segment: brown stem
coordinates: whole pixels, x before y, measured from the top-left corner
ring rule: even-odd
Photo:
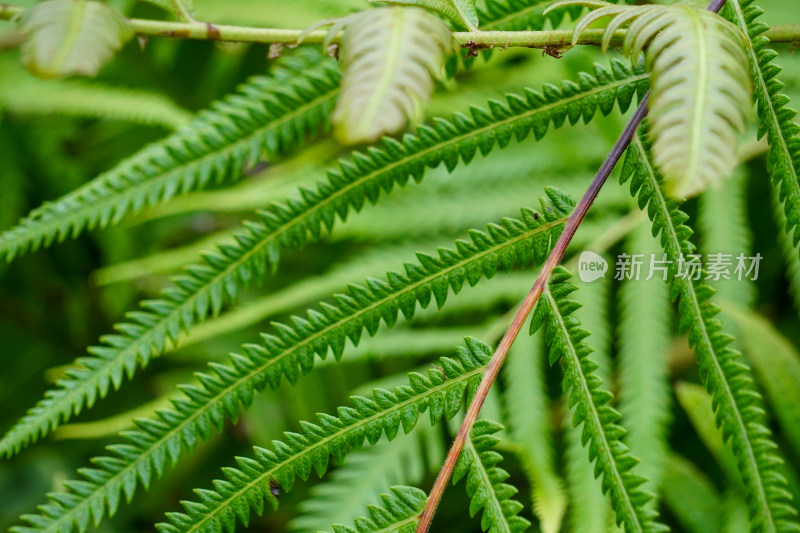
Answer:
[[[531,290],[525,299],[489,363],[473,399],[468,408],[463,421],[434,484],[422,513],[416,533],[427,533],[439,502],[441,498],[460,454],[485,400],[505,360],[510,348],[543,290],[553,270],[561,261],[575,233],[585,217],[593,202],[626,148],[630,143],[637,128],[646,115],[649,96],[649,91],[641,102],[566,223],[565,227],[539,274]],[[722,7],[726,0],[712,0],[707,9],[717,13]]]
[[[530,292],[521,305],[512,322],[489,363],[474,397],[468,408],[461,426],[435,482],[425,507],[421,515],[417,533],[426,533],[459,455],[478,416],[480,410],[505,360],[510,348],[543,290],[553,270],[561,261],[575,233],[582,222],[600,190],[631,140],[639,124],[646,114],[649,92],[642,101],[631,119],[566,223],[565,227],[542,268]]]

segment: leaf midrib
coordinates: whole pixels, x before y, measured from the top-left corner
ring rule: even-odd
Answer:
[[[226,395],[274,364],[280,361],[290,353],[307,344],[327,332],[351,320],[358,318],[377,307],[395,299],[410,291],[414,290],[420,286],[474,261],[479,260],[485,256],[495,253],[500,249],[513,245],[541,231],[545,231],[565,222],[567,217],[563,217],[555,221],[537,227],[507,241],[482,251],[475,255],[461,261],[423,279],[406,286],[400,291],[394,292],[358,311],[357,314],[349,315],[317,332],[272,358],[268,362],[240,377],[233,383],[226,387],[180,423],[174,427],[146,450],[139,457],[135,462],[131,462],[102,485],[98,486],[74,508],[70,509],[55,522],[48,527],[49,530],[56,524],[73,513],[82,506],[87,504],[102,488],[107,486],[131,470],[144,459],[149,457],[167,441],[189,425],[208,409],[212,408]]]
[[[685,284],[687,295],[697,317],[700,317],[699,323],[702,331],[703,341],[707,347],[708,353],[712,355],[711,360],[714,370],[723,386],[724,393],[735,415],[734,419],[739,427],[741,441],[746,450],[747,458],[757,482],[758,496],[762,510],[767,518],[772,531],[776,531],[771,511],[766,496],[761,475],[744,421],[739,410],[729,384],[720,365],[714,348],[707,331],[705,323],[695,289],[694,284],[687,280]],[[673,223],[666,201],[640,139],[637,133],[634,137],[634,143],[647,171],[647,176],[654,190],[653,196],[658,202],[658,207],[662,214],[671,239],[676,250],[681,251],[680,241]]]
[[[601,440],[600,444],[611,470],[614,484],[619,488],[621,494],[624,495],[623,502],[627,509],[627,513],[630,518],[630,525],[635,527],[636,532],[645,533],[627,489],[618,470],[616,461],[605,433],[599,414],[593,401],[590,389],[574,344],[568,328],[564,321],[559,308],[548,287],[541,293],[547,299],[557,323],[563,334],[570,358],[573,359],[576,373],[580,375],[580,386],[585,397],[589,399],[588,406],[595,425],[598,429]]]
[[[496,515],[502,518],[501,523],[503,527],[502,531],[511,533],[511,528],[503,511],[502,502],[498,499],[497,494],[488,473],[480,459],[480,456],[470,437],[465,443],[464,449],[470,453],[473,457],[473,461],[476,466],[485,486],[489,488],[490,497],[492,502],[491,504],[496,510]],[[492,533],[495,533],[495,527],[499,524],[496,522],[492,522]]]

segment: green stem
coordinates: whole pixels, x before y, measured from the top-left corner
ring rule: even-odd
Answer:
[[[295,44],[303,30],[266,28],[225,25],[194,21],[183,22],[136,19],[127,20],[136,35],[206,40],[241,42]],[[571,46],[572,30],[553,30],[549,31],[490,31],[456,32],[452,33],[455,44],[475,50],[489,48],[523,47],[557,51],[562,48]],[[800,24],[773,27],[764,34],[774,43],[800,42]],[[585,31],[576,44],[585,45],[600,45],[603,29]],[[0,20],[9,20],[20,15],[25,11],[23,7],[0,3]],[[321,30],[308,33],[303,40],[303,44],[321,44],[328,32]],[[612,44],[620,44],[625,36],[625,30],[615,32]]]

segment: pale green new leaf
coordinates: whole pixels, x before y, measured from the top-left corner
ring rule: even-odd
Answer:
[[[423,106],[430,98],[434,88],[434,78],[440,74],[443,68],[445,54],[450,46],[450,31],[439,19],[418,8],[387,7],[362,11],[348,18],[340,44],[343,72],[342,88],[333,117],[335,136],[345,144],[356,144],[375,141],[382,136],[402,131],[409,122],[414,123],[422,116]]]
[[[80,0],[49,0],[26,10],[20,21],[20,29],[29,36],[22,46],[22,61],[33,74],[45,78],[57,78],[71,75],[94,76],[100,69],[133,34],[123,17],[106,4],[94,1]]]
[[[603,17],[614,16],[603,35],[603,50],[607,49],[616,30],[629,24],[623,45],[623,53],[635,57],[645,50],[646,66],[651,73],[652,91],[649,115],[653,124],[649,132],[653,142],[654,163],[666,179],[667,192],[676,196],[694,195],[730,174],[735,163],[738,134],[744,131],[751,106],[750,100],[751,84],[742,33],[734,26],[713,12],[682,5],[663,6],[659,5],[635,6],[616,5],[596,0],[564,0],[551,7],[582,5],[597,9],[581,19],[574,30],[573,43],[590,24]]]

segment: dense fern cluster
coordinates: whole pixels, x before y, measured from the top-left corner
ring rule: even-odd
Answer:
[[[0,499],[10,501],[0,520],[25,533],[156,528],[163,533],[232,531],[246,527],[343,533],[416,532],[435,505],[434,531],[631,533],[798,532],[799,352],[793,343],[798,314],[782,297],[784,270],[795,306],[800,302],[800,141],[789,99],[798,84],[782,85],[759,9],[751,0],[727,0],[726,6],[644,5],[640,2],[501,0],[393,1],[367,8],[355,0],[275,6],[275,25],[292,27],[306,15],[321,22],[307,30],[248,28],[200,21],[220,6],[150,0],[178,22],[137,19],[154,6],[123,14],[89,0],[50,0],[29,11],[0,4],[0,18],[21,20],[23,62],[35,74],[93,73],[106,63],[99,80],[41,82],[23,74],[14,34],[0,42],[0,142],[13,148],[0,164],[8,194],[0,195],[0,251],[16,316],[0,329],[9,339],[8,372],[0,373],[0,401],[9,407],[0,444]],[[759,283],[715,278],[708,267],[691,280],[678,269],[687,256],[764,254]],[[650,118],[626,128],[602,168],[624,151],[618,184],[590,180],[631,107],[649,96]],[[619,274],[620,259],[663,258],[666,284],[643,265],[638,279]],[[47,491],[47,501],[29,513],[7,495],[19,463],[36,494],[19,494],[27,510]],[[269,47],[158,41],[162,36],[233,40],[283,42]],[[750,84],[758,112],[758,139],[739,142],[747,128]],[[492,389],[483,389],[527,316],[532,314]],[[69,287],[60,298],[29,290],[47,276]],[[625,61],[576,45],[579,36],[629,55]],[[229,5],[233,17],[256,19],[264,9],[245,1]],[[87,338],[114,321],[113,331],[65,367]],[[564,38],[532,52],[526,39],[570,35],[574,24],[575,44]],[[90,291],[74,280],[89,274],[86,264],[101,268]],[[68,311],[67,326],[55,328],[47,307]],[[458,457],[443,453],[456,434],[464,443]],[[45,437],[86,439],[69,447],[41,441]],[[27,326],[41,319],[47,327],[18,342]],[[608,14],[614,17],[603,32],[586,28]],[[141,48],[116,50],[135,32]],[[454,471],[428,488],[443,463]],[[476,421],[466,408],[474,401],[485,402]],[[287,35],[325,44],[295,47]],[[53,366],[44,386],[30,378]],[[778,228],[758,212],[770,205]],[[185,73],[186,57],[205,59]],[[44,457],[53,445],[64,458]],[[56,344],[51,358],[36,354]],[[98,455],[98,436],[110,444]],[[80,28],[95,18],[95,33]],[[189,119],[185,109],[207,108]]]

